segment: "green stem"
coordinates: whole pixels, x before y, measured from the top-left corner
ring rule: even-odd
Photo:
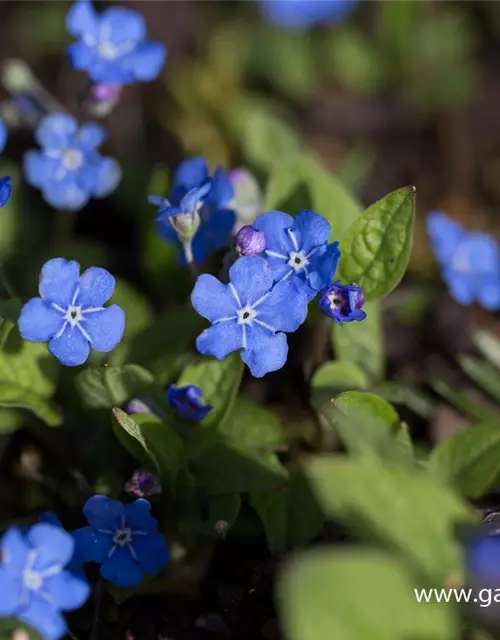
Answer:
[[[194,280],[198,279],[199,273],[194,260],[192,249],[192,244],[191,240],[182,243],[182,245],[187,264]]]

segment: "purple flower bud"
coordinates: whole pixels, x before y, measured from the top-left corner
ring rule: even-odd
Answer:
[[[142,498],[161,493],[162,489],[161,483],[156,475],[144,469],[137,469],[134,473],[131,479],[125,484],[125,490],[132,495]]]
[[[319,301],[319,305],[323,312],[331,317],[341,326],[345,322],[359,321],[366,318],[366,314],[362,309],[364,302],[364,297],[362,293],[362,288],[354,284],[350,285],[341,285],[339,281],[335,281],[327,290],[323,292]]]
[[[91,91],[92,96],[96,101],[101,102],[113,102],[117,100],[120,96],[122,89],[122,85],[112,84],[99,83],[92,86]]]
[[[263,231],[255,231],[252,226],[246,225],[239,230],[236,236],[236,249],[239,255],[244,256],[255,256],[260,254],[264,251],[266,246],[265,239],[265,235]]]

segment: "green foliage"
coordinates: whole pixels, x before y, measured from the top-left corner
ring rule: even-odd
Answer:
[[[90,408],[111,408],[118,405],[122,405],[135,397],[147,392],[153,385],[154,379],[150,372],[137,365],[130,364],[121,366],[112,366],[88,367],[76,377],[75,382],[78,391],[84,405]]]
[[[189,533],[197,533],[218,538],[224,538],[237,519],[241,508],[241,499],[239,494],[235,493],[216,495],[208,497],[208,513],[202,514],[200,494],[199,489],[190,487],[190,491],[182,494],[182,505],[183,511],[181,521],[179,526],[180,530]]]
[[[332,402],[335,396],[344,391],[351,389],[358,389],[363,390],[368,387],[368,380],[363,371],[351,362],[347,361],[338,360],[336,361],[328,362],[321,366],[315,373],[311,381],[311,403],[317,412],[321,412],[322,407],[327,403]]]
[[[500,403],[500,372],[498,368],[478,358],[474,358],[469,356],[464,356],[458,359],[463,370],[479,387],[485,391],[494,399]]]
[[[126,324],[124,337],[126,338],[144,329],[150,324],[153,318],[153,309],[148,299],[134,287],[130,284],[117,278],[115,291],[110,301],[110,304],[117,304],[124,310],[126,317]]]

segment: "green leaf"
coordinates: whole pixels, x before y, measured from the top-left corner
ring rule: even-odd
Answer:
[[[341,327],[332,322],[332,338],[336,356],[340,361],[348,361],[360,368],[371,380],[376,381],[384,378],[385,359],[380,304],[376,301],[365,302],[364,307],[367,316],[362,322],[344,323]]]
[[[339,276],[346,283],[355,283],[363,287],[365,297],[372,300],[380,298],[391,292],[402,279],[408,263],[412,242],[415,201],[415,189],[411,186],[391,193],[369,207],[366,211],[348,230],[341,242],[341,257],[339,265]]]
[[[500,371],[494,366],[480,359],[467,356],[463,356],[459,358],[459,362],[464,372],[482,389],[498,402],[500,402]]]
[[[269,448],[284,445],[284,438],[283,427],[277,415],[265,407],[240,396],[236,401],[232,410],[226,419],[220,422],[217,427],[217,432],[242,447]]]
[[[26,409],[35,415],[49,426],[54,427],[60,426],[63,421],[62,413],[59,407],[48,399],[43,397],[38,394],[16,384],[0,382],[0,407],[17,408]]]
[[[429,469],[435,473],[443,480],[451,485],[464,496],[473,499],[480,498],[498,485],[500,478],[500,430],[497,426],[485,424],[473,427],[455,434],[441,442],[432,452],[429,461]]]
[[[41,636],[33,629],[29,626],[21,622],[15,618],[0,618],[0,640],[16,640],[17,637],[21,640],[42,640]]]
[[[221,361],[211,358],[205,358],[196,363],[185,368],[177,382],[177,386],[196,385],[202,389],[204,403],[214,406],[202,423],[202,427],[211,427],[221,422],[227,417],[233,406],[237,395],[243,373],[243,363],[238,352],[234,352]]]
[[[338,360],[331,362],[325,363],[316,370],[311,382],[311,403],[315,410],[320,412],[323,405],[329,402],[340,393],[348,390],[355,389],[365,390],[368,386],[368,381],[365,373],[352,362]]]
[[[416,568],[434,580],[441,582],[452,577],[462,576],[464,569],[461,548],[454,536],[455,526],[474,521],[474,516],[465,504],[451,491],[423,472],[398,466],[391,466],[366,459],[347,459],[342,457],[326,456],[322,458],[311,459],[306,470],[318,499],[327,517],[341,521],[354,534],[365,540],[378,542],[406,557]]]
[[[325,519],[310,488],[307,480],[299,469],[294,469],[290,471],[288,480],[281,490],[264,493],[255,493],[250,496],[250,503],[258,514],[264,528],[269,546],[272,551],[283,552],[294,547],[305,545],[318,535],[323,526]]]
[[[182,495],[182,505],[185,509],[187,501],[191,508],[191,512],[187,517],[182,518],[179,526],[181,531],[191,533],[199,533],[217,538],[224,538],[237,519],[241,506],[241,499],[238,493],[209,496],[208,515],[204,518],[200,506],[199,492],[195,491],[187,500]]]
[[[453,640],[460,636],[460,625],[457,612],[452,605],[443,603],[419,604],[414,593],[420,586],[408,570],[396,559],[381,551],[363,548],[345,550],[315,549],[292,561],[287,565],[278,585],[278,596],[285,635],[290,640],[317,640],[321,639],[350,640],[400,640],[414,638],[433,640]]]
[[[429,383],[433,390],[441,396],[457,409],[473,420],[491,424],[500,424],[500,416],[497,412],[478,402],[473,399],[465,392],[454,388],[446,381],[439,378],[431,377]]]
[[[148,299],[130,284],[120,279],[116,279],[116,287],[110,303],[119,305],[124,310],[126,317],[126,323],[124,337],[126,338],[142,330],[150,324],[153,318],[153,309]]]
[[[113,430],[118,439],[131,455],[144,464],[153,468],[160,478],[167,483],[165,487],[170,489],[175,488],[178,480],[179,474],[186,466],[186,461],[184,447],[182,440],[171,427],[152,416],[144,414],[136,414],[130,416],[119,408],[113,408]]]
[[[135,364],[119,366],[104,366],[88,368],[81,372],[75,379],[75,384],[84,404],[90,408],[110,408],[117,405],[122,405],[129,400],[147,391],[154,383],[154,378],[150,372]]]

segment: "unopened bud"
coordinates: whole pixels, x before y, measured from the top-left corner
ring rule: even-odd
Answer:
[[[252,226],[246,225],[239,230],[236,236],[236,249],[240,256],[255,256],[261,254],[265,249],[266,245],[264,232],[254,230]]]

